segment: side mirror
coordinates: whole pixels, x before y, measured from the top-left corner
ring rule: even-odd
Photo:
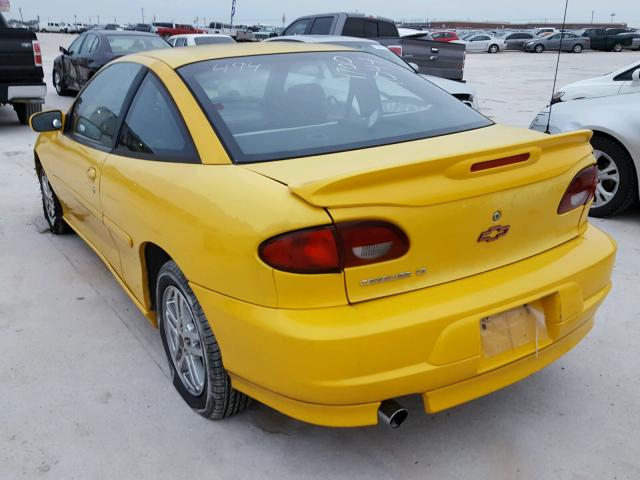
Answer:
[[[47,132],[58,131],[62,129],[64,122],[64,114],[58,110],[53,110],[34,114],[30,117],[30,123],[31,129],[36,132]]]
[[[65,48],[61,46],[60,45],[59,50],[60,52],[66,55],[69,55],[69,51]]]
[[[416,63],[410,62],[409,65],[416,73],[419,73],[419,67]]]
[[[639,82],[640,80],[640,68],[637,69],[633,71],[631,76],[633,82]]]

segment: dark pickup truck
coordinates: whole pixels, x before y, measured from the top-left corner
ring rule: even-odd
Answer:
[[[404,58],[408,62],[418,65],[419,73],[455,80],[463,80],[465,56],[465,46],[461,44],[437,42],[430,39],[426,32],[418,37],[400,37],[398,30],[393,20],[360,14],[342,13],[330,13],[300,17],[292,22],[283,32],[283,36],[294,35],[332,35],[356,37],[372,39],[377,41]]]
[[[42,106],[46,92],[46,85],[43,80],[42,55],[36,34],[27,29],[15,29],[9,28],[4,18],[0,12],[0,105],[12,104],[21,124],[27,124],[30,116],[34,113],[42,111]]]
[[[590,39],[590,48],[596,50],[620,52],[626,47],[630,47],[632,43],[632,39],[628,36],[619,36],[623,33],[633,32],[633,30],[622,28],[588,28],[579,33],[582,36]]]

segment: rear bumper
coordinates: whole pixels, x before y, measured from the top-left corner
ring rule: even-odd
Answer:
[[[221,347],[225,365],[236,388],[290,416],[312,423],[331,426],[351,426],[375,424],[380,400],[418,393],[423,396],[426,411],[435,412],[476,398],[520,380],[549,364],[567,352],[588,333],[596,310],[610,289],[610,276],[615,254],[615,244],[607,235],[590,226],[582,236],[537,256],[482,274],[426,289],[353,305],[313,310],[286,310],[261,307],[225,297],[196,285],[192,286],[210,321]],[[483,357],[480,336],[480,319],[537,300],[544,306],[549,337],[536,353],[534,345],[526,345],[510,353],[489,359]]]
[[[40,83],[22,84],[14,84],[0,83],[0,103],[7,103],[36,101],[40,101],[44,102],[47,90],[46,84],[39,82]]]

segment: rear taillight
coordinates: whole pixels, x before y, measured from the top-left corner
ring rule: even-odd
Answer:
[[[259,257],[274,269],[295,273],[335,273],[347,268],[382,262],[398,258],[406,254],[409,248],[409,240],[405,233],[395,225],[379,221],[363,221],[359,222],[349,222],[291,232],[274,237],[264,242],[259,249]]]
[[[569,187],[565,193],[558,207],[558,214],[566,213],[589,203],[594,197],[598,181],[598,171],[596,166],[590,166],[577,174],[572,181]]]
[[[36,67],[41,67],[43,66],[42,59],[42,55],[41,48],[39,42],[40,41],[34,40],[32,42],[32,46],[34,57],[34,62]]]
[[[402,57],[403,53],[403,47],[400,45],[390,45],[392,46],[388,46],[387,48],[394,53],[399,56]]]

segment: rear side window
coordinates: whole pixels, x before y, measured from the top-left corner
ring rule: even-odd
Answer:
[[[314,22],[310,32],[311,34],[320,35],[327,35],[331,33],[331,28],[335,17],[317,17]]]
[[[307,18],[308,19],[302,19],[297,21],[287,28],[283,35],[300,35],[305,34],[311,19]]]
[[[352,51],[278,54],[204,61],[183,66],[178,71],[196,97],[234,162],[245,163],[279,160],[346,151],[438,136],[491,125],[489,120],[409,69],[368,53]]]
[[[363,18],[348,18],[345,23],[343,30],[342,35],[346,36],[350,36],[364,38],[365,36],[365,27]]]
[[[199,159],[181,116],[165,89],[154,75],[149,73],[145,77],[132,102],[123,125],[118,142],[119,153],[144,159],[170,161],[188,163],[199,163]]]
[[[80,55],[87,55],[92,52],[91,51],[91,47],[93,46],[94,41],[96,41],[97,37],[96,35],[88,35],[85,40],[79,52]]]
[[[379,37],[397,37],[399,36],[397,28],[393,23],[389,22],[381,21],[378,26],[379,33]]]
[[[117,134],[118,118],[122,110],[124,101],[136,77],[142,69],[140,65],[132,63],[118,63],[108,67],[95,76],[82,92],[76,101],[71,114],[71,120],[66,127],[71,134],[80,140],[85,140],[104,147],[112,147]]]
[[[368,38],[376,38],[379,36],[378,33],[378,22],[374,21],[365,21],[365,37]]]

